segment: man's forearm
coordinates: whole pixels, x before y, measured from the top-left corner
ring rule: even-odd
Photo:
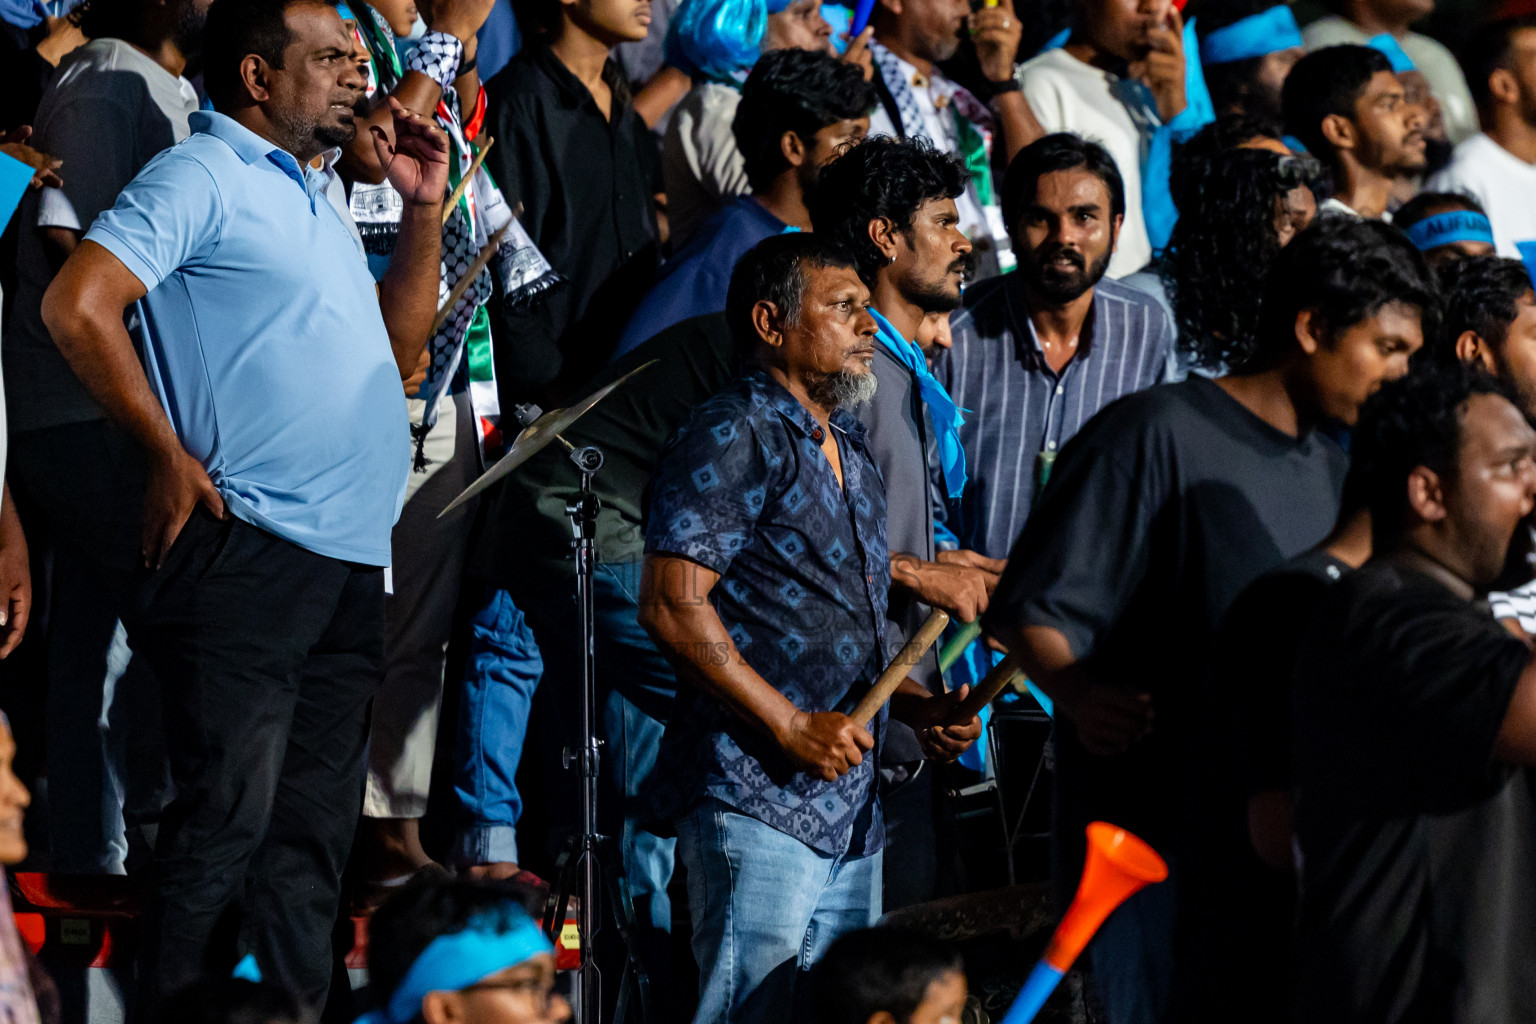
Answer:
[[[440,200],[434,204],[406,203],[396,244],[389,266],[380,284],[380,305],[394,357],[403,380],[411,375],[429,338],[438,307],[441,276],[442,205]]]
[[[649,617],[647,624],[662,651],[681,676],[722,702],[745,721],[764,734],[777,739],[784,735],[798,709],[744,661],[714,609],[707,601],[696,605],[668,605]]]
[[[153,458],[183,452],[181,442],[149,384],[122,318],[122,308],[94,301],[95,270],[90,265],[103,250],[93,242],[84,242],[76,257],[66,263],[43,298],[42,317],[62,355],[95,401]]]
[[[420,71],[407,71],[392,93],[377,95],[366,117],[357,119],[357,131],[353,141],[344,148],[342,169],[346,178],[368,184],[381,184],[385,179],[385,168],[380,164],[373,144],[371,128],[378,127],[389,133],[393,131],[393,116],[387,100],[391,96],[408,110],[428,118],[432,118],[442,93],[441,86]]]
[[[1087,678],[1065,635],[1055,628],[1042,626],[1023,626],[999,633],[998,639],[1004,643],[1031,681],[1055,701],[1069,702],[1086,686]]]
[[[1003,137],[1005,164],[1010,163],[1018,152],[1044,136],[1045,132],[1032,110],[1022,92],[1014,91],[999,95],[994,99],[993,106]]]

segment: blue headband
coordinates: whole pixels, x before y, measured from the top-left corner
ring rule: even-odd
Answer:
[[[438,936],[418,956],[384,1007],[358,1018],[355,1024],[407,1024],[420,1014],[424,997],[433,991],[458,991],[473,985],[498,972],[522,963],[536,956],[553,952],[553,948],[536,923],[518,908],[508,906],[507,911],[493,911],[471,922],[463,931]]]
[[[1407,237],[1421,252],[1459,242],[1483,242],[1493,245],[1494,240],[1489,219],[1480,213],[1464,210],[1458,210],[1433,215],[1417,222],[1406,230]]]
[[[1289,6],[1283,3],[1211,32],[1200,43],[1200,57],[1205,64],[1222,64],[1262,57],[1280,51],[1305,46],[1297,21]]]
[[[1536,286],[1536,242],[1516,242],[1516,245],[1520,257],[1533,281],[1533,286]]]
[[[1394,75],[1416,70],[1415,64],[1390,33],[1382,33],[1366,41],[1365,45],[1376,50],[1387,57]]]

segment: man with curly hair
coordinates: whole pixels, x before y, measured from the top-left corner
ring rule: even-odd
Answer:
[[[957,202],[968,180],[960,162],[921,138],[899,140],[879,135],[827,166],[809,207],[817,233],[830,236],[849,250],[870,293],[870,307],[879,328],[873,370],[880,387],[859,413],[886,486],[892,593],[889,618],[893,635],[912,636],[933,607],[942,608],[958,622],[973,622],[985,608],[1002,563],[969,550],[936,550],[935,523],[944,520],[943,498],[934,494],[928,453],[936,449],[943,491],[951,500],[960,497],[967,473],[959,431],[965,416],[930,370],[927,355],[917,342],[925,316],[946,315],[959,304],[961,287],[973,250],[962,230]],[[881,753],[893,827],[902,831],[902,870],[892,872],[887,904],[897,906],[931,899],[941,873],[935,811],[941,796],[929,773],[918,771],[935,738],[917,736],[898,724]],[[933,693],[943,690],[936,652],[931,652],[910,674]]]
[[[1058,891],[1068,895],[1078,879],[1084,826],[1093,819],[1110,820],[1141,835],[1169,860],[1170,879],[1131,898],[1103,927],[1089,951],[1098,985],[1115,1023],[1197,1019],[1179,1007],[1211,979],[1201,959],[1181,954],[1189,935],[1174,927],[1184,916],[1184,877],[1201,868],[1200,843],[1211,823],[1186,818],[1210,780],[1210,738],[1224,725],[1207,721],[1195,694],[1214,628],[1232,599],[1259,574],[1321,542],[1336,524],[1345,459],[1340,448],[1317,429],[1330,421],[1352,425],[1362,404],[1384,381],[1403,375],[1433,313],[1434,290],[1419,254],[1394,228],[1351,217],[1314,223],[1284,250],[1266,281],[1259,331],[1225,377],[1196,377],[1122,398],[1093,418],[1057,458],[1050,482],[1014,547],[983,626],[1004,643],[1056,706]]]

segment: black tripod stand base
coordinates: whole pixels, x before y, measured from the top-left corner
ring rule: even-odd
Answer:
[[[598,941],[604,935],[603,916],[609,916],[622,946],[625,964],[610,1024],[629,1024],[629,1002],[632,994],[638,997],[639,1024],[653,1024],[653,1003],[650,980],[640,953],[633,906],[627,883],[617,868],[617,859],[604,854],[611,854],[612,840],[605,836],[586,837],[578,834],[571,837],[556,863],[557,877],[546,902],[543,924],[546,933],[553,942],[564,922],[568,901],[580,893],[583,856],[594,857],[606,899],[598,899],[595,935],[581,935],[583,957],[581,971],[597,971],[599,982],[596,990],[602,994],[600,958],[606,959]],[[584,1005],[578,1008],[578,1024],[599,1024],[603,1019],[604,1005],[589,1008]],[[608,999],[603,995],[598,1002],[606,1004]],[[599,898],[594,892],[588,898]]]

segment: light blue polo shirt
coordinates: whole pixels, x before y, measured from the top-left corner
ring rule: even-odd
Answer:
[[[402,506],[410,449],[407,405],[372,279],[358,244],[324,193],[327,176],[300,168],[294,157],[222,114],[201,111],[190,116],[192,136],[148,163],[85,235],[114,254],[148,289],[140,304],[148,378],[187,450],[202,462],[233,515],[321,555],[371,565],[389,565],[391,529]]]

